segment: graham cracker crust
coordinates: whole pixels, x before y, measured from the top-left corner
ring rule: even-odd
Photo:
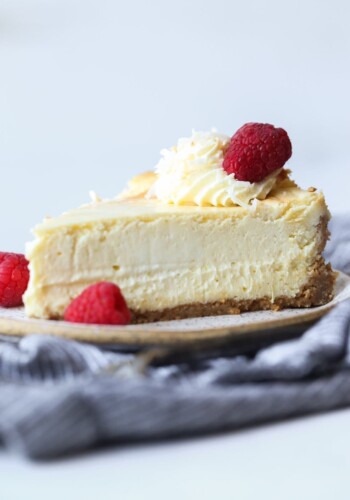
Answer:
[[[329,237],[329,232],[327,226],[327,220],[324,216],[320,221],[318,228],[320,234],[319,253],[309,271],[309,279],[296,296],[292,297],[282,296],[278,297],[272,302],[270,298],[264,297],[258,299],[246,300],[242,300],[230,299],[208,303],[192,303],[155,311],[140,311],[132,310],[132,323],[142,323],[174,320],[198,317],[233,314],[239,314],[243,312],[266,310],[280,310],[286,308],[306,308],[324,305],[332,300],[334,296],[334,289],[336,274],[332,269],[331,265],[325,263],[322,252]]]

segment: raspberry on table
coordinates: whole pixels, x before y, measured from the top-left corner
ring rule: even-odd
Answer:
[[[235,178],[240,181],[259,182],[274,171],[281,168],[292,155],[292,145],[287,133],[283,128],[275,128],[272,124],[254,123],[247,123],[240,128],[232,137],[224,157],[223,166],[224,170],[229,174],[234,174]]]
[[[70,322],[96,324],[125,325],[129,323],[131,319],[131,314],[121,291],[117,285],[109,282],[100,282],[89,286],[79,295],[74,299],[66,309],[64,315],[64,320]]]
[[[27,288],[29,279],[29,275],[28,262],[23,254],[12,253],[8,252],[0,252],[0,306],[5,307],[15,307],[23,304],[23,295]]]

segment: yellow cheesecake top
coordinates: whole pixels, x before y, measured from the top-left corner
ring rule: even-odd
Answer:
[[[311,188],[307,190],[303,190],[287,177],[280,179],[274,188],[264,200],[254,200],[248,207],[234,206],[227,207],[199,206],[189,203],[185,205],[177,205],[164,203],[156,198],[148,198],[147,193],[154,180],[154,174],[149,172],[133,178],[127,190],[123,192],[114,200],[95,201],[64,213],[54,218],[48,217],[40,224],[36,226],[34,230],[36,234],[48,231],[77,226],[90,226],[100,223],[109,224],[116,220],[129,221],[136,218],[140,220],[148,221],[163,217],[187,217],[205,219],[225,218],[229,217],[238,219],[242,219],[248,216],[272,220],[283,217],[287,220],[297,219],[302,216],[307,208],[312,206],[316,218],[323,215],[329,216],[322,193]]]

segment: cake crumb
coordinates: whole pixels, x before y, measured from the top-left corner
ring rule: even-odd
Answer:
[[[229,308],[228,310],[228,314],[237,315],[241,314],[241,310],[238,308]]]
[[[271,306],[271,310],[276,311],[276,312],[281,310],[281,309],[280,305],[276,304],[274,304]]]
[[[314,187],[310,187],[306,190],[309,192],[314,192],[318,190]]]

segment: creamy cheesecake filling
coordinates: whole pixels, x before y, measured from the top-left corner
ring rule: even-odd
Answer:
[[[31,279],[25,298],[26,311],[32,317],[61,317],[69,302],[88,285],[102,280],[113,281],[120,286],[131,309],[138,311],[152,311],[171,308],[194,302],[209,303],[231,299],[241,300],[267,297],[273,302],[279,296],[294,297],[309,279],[312,267],[320,254],[321,238],[318,227],[322,217],[329,218],[322,194],[304,192],[285,180],[268,200],[257,202],[249,210],[238,207],[228,208],[170,207],[155,201],[96,203],[67,213],[58,218],[47,221],[36,229],[37,239],[28,247],[27,256],[30,261]]]

